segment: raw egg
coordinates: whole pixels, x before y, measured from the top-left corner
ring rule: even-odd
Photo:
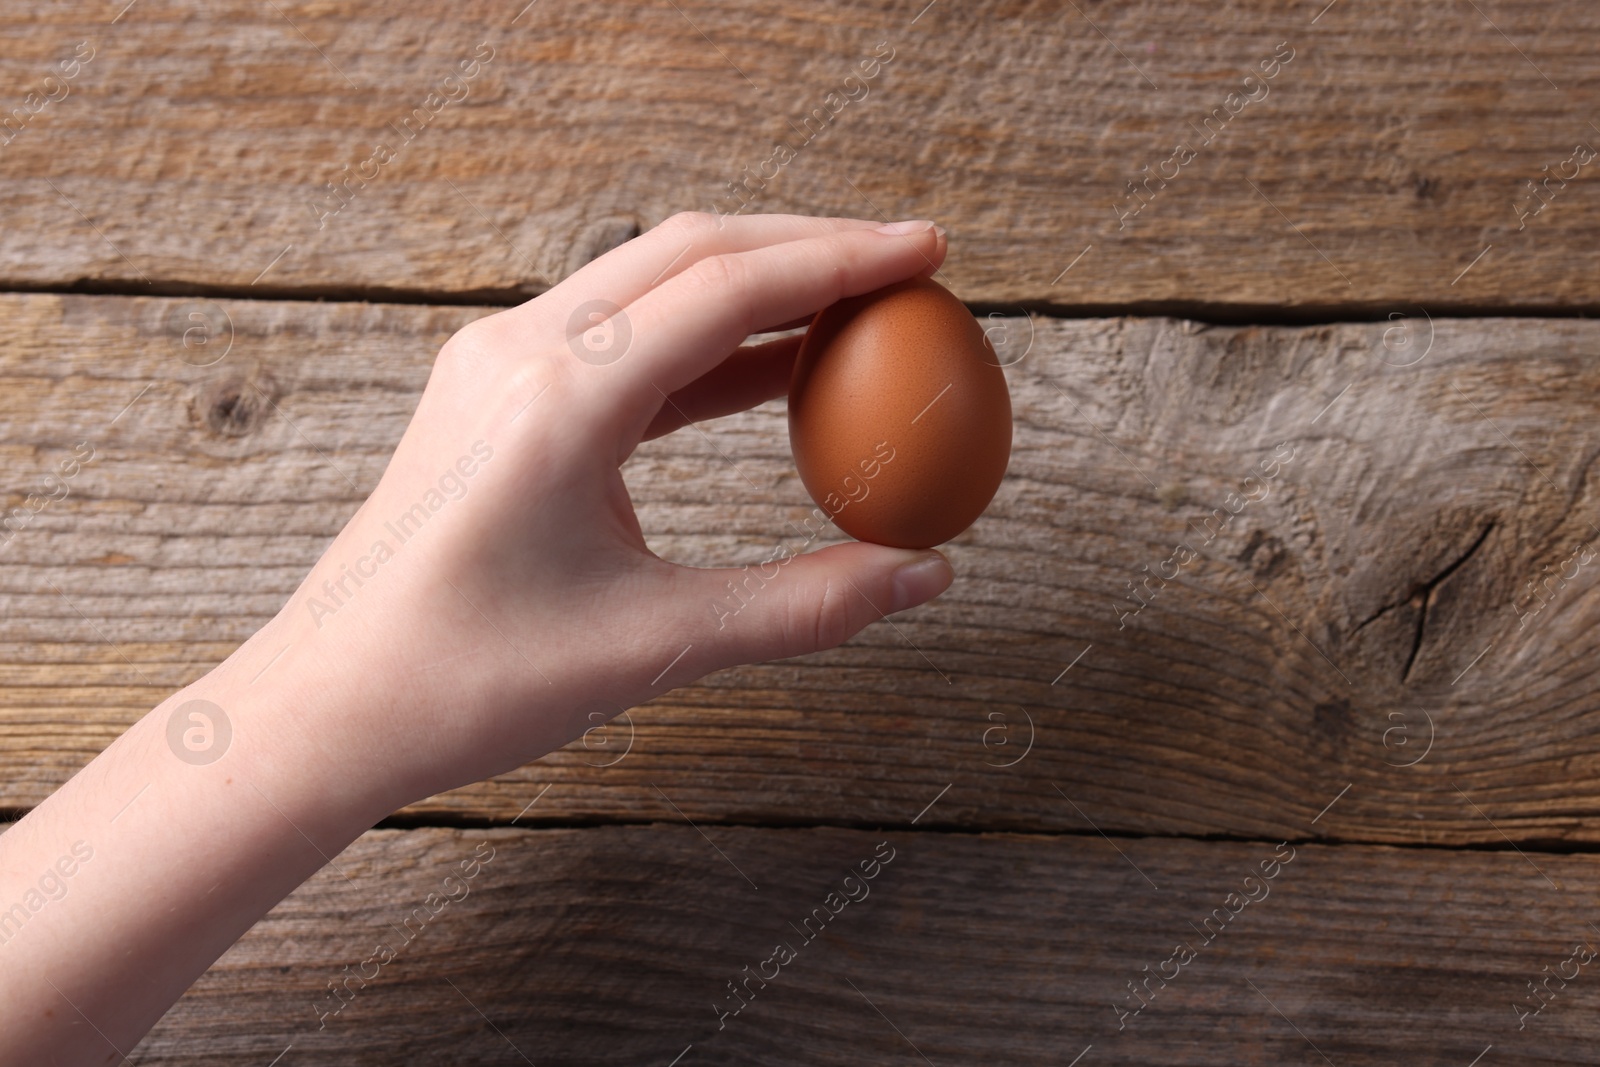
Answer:
[[[979,323],[953,294],[933,280],[918,277],[836,303],[816,314],[801,345],[787,398],[790,444],[803,485],[838,527],[857,539],[895,547],[926,548],[947,542],[969,527],[989,505],[1007,469],[1012,437],[1011,406],[1005,375]]]

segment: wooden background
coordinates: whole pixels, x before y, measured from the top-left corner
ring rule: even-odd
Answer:
[[[22,814],[167,693],[203,674],[272,614],[382,473],[442,341],[471,318],[528,296],[673,211],[736,207],[727,194],[873,53],[894,58],[762,191],[753,210],[937,219],[951,231],[947,280],[1003,342],[1017,423],[1012,469],[986,517],[948,548],[960,577],[948,594],[827,654],[727,671],[663,697],[533,766],[401,811],[285,902],[216,965],[134,1053],[135,1063],[908,1063],[1594,1063],[1600,983],[1586,966],[1519,1028],[1518,1005],[1582,943],[1600,945],[1600,703],[1593,698],[1600,502],[1589,474],[1600,443],[1600,195],[1574,147],[1600,145],[1600,8],[1574,0],[1463,0],[1446,4],[1089,2],[535,3],[247,4],[119,1],[0,7],[0,111],[21,105],[74,50],[94,57],[0,148],[0,504],[16,508],[81,440],[96,450],[69,490],[0,548],[0,809]],[[758,559],[809,504],[788,455],[781,402],[703,427],[729,465],[699,435],[679,433],[644,446],[625,471],[651,546],[690,564]],[[718,1028],[727,988],[884,840],[897,858],[750,1006]],[[462,857],[495,849],[479,880],[333,1018],[318,1020],[329,983],[363,962]],[[483,45],[494,50],[478,78],[319,228],[327,187]],[[1282,846],[1295,860],[1142,1009],[1131,991]],[[1139,610],[1128,591],[1182,544],[1198,556]],[[1182,142],[1194,157],[1141,204],[1128,191]],[[1205,521],[1275,457],[1275,472],[1219,533]],[[1227,103],[1262,60],[1291,54],[1257,101]]]

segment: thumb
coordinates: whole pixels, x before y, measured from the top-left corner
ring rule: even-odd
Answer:
[[[704,576],[718,605],[716,613],[719,658],[730,664],[788,658],[838,646],[872,622],[930,600],[948,588],[954,577],[949,561],[940,552],[899,549],[861,542],[851,542],[743,568],[712,570]]]

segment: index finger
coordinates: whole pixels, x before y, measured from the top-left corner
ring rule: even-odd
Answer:
[[[520,330],[540,326],[565,328],[573,311],[587,304],[605,302],[624,308],[656,287],[711,256],[735,253],[834,233],[873,228],[879,223],[864,219],[773,214],[741,216],[692,212],[678,212],[639,236],[599,256],[538,297],[495,315],[507,326]]]
[[[756,329],[816,312],[840,299],[878,289],[938,265],[946,250],[945,233],[931,222],[916,222],[847,231],[709,258],[654,289],[617,314],[626,317],[633,341],[625,359],[597,368],[591,381],[610,396],[610,406],[623,420],[625,438],[636,441],[667,397],[717,365]]]

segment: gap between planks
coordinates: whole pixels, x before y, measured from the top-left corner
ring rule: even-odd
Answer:
[[[285,288],[221,286],[168,281],[142,285],[84,280],[68,285],[33,285],[0,279],[0,295],[33,295],[129,297],[178,297],[259,302],[362,303],[410,306],[509,308],[532,299],[547,291],[530,289],[426,290],[405,288],[355,287]],[[1198,301],[1141,301],[1075,304],[1023,298],[1015,302],[974,301],[965,304],[974,315],[1028,313],[1053,319],[1168,318],[1219,326],[1318,326],[1387,320],[1398,308],[1393,302],[1359,301],[1290,307]],[[1515,307],[1469,303],[1443,303],[1424,309],[1436,318],[1473,319],[1600,319],[1600,303],[1575,305],[1520,305]],[[1422,304],[1405,304],[1405,312],[1423,309]]]
[[[1482,853],[1513,852],[1540,855],[1600,855],[1600,842],[1529,842],[1518,845],[1485,841],[1461,844],[1397,843],[1333,836],[1298,836],[1285,839],[1241,835],[1108,832],[1075,829],[1047,830],[925,825],[905,823],[821,821],[785,823],[702,819],[695,826],[781,832],[829,829],[951,836],[1010,836],[1060,839],[1091,838],[1130,842],[1136,841],[1274,845],[1283,842],[1333,848],[1382,848],[1415,852]],[[674,820],[659,818],[558,819],[518,826],[514,820],[497,820],[472,817],[453,818],[430,816],[394,816],[380,821],[368,829],[398,831],[515,829],[533,832],[679,825]],[[0,809],[0,831],[8,829],[33,809]]]

